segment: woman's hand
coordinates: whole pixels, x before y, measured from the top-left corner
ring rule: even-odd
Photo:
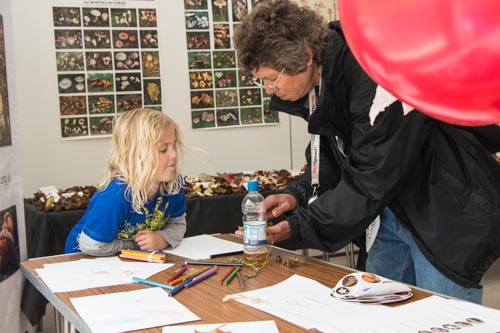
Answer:
[[[135,239],[135,243],[138,245],[141,250],[155,251],[159,251],[164,249],[168,247],[169,245],[161,235],[161,234],[153,231],[147,230],[140,230],[136,235]]]
[[[289,225],[287,221],[282,221],[270,227],[267,227],[267,232],[268,244],[273,244],[278,243],[287,239],[291,237],[291,230]]]
[[[277,224],[266,228],[268,244],[274,244],[290,238],[291,234],[291,230],[287,221],[282,221]],[[244,233],[242,229],[235,230],[235,235],[240,237],[244,237]]]
[[[289,194],[277,194],[273,195],[269,195],[265,200],[268,220],[279,216],[293,209],[297,206],[297,202],[296,198]]]
[[[270,195],[265,199],[267,214],[267,218],[270,219],[280,216],[286,212],[294,209],[297,205],[297,200],[292,195],[288,194],[276,194],[274,195]],[[268,240],[269,244],[276,243],[282,240],[286,239],[290,237],[291,233],[288,222],[284,221],[285,223],[282,222],[272,227],[267,227],[268,233]],[[243,230],[239,229],[235,231],[235,235],[243,238]],[[271,234],[269,231],[271,228]]]

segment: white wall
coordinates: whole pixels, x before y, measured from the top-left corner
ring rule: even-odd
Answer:
[[[57,84],[51,3],[47,0],[11,0],[14,20],[16,85],[18,93],[17,103],[21,121],[22,170],[24,185],[24,197],[30,197],[40,186],[53,185],[59,188],[95,184],[100,180],[105,164],[108,148],[109,138],[68,141],[60,141]],[[192,130],[189,105],[189,90],[187,58],[185,39],[183,0],[157,0],[158,6],[162,85],[163,110],[181,126],[186,143],[207,151],[210,155],[199,160],[197,155],[187,158],[183,174],[195,176],[202,172],[209,173],[264,169],[299,168],[304,164],[303,151],[309,139],[303,120],[280,115],[280,125],[212,130]]]

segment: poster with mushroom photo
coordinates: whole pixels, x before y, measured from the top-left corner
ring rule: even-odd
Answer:
[[[6,65],[5,48],[4,37],[3,18],[0,14],[0,147],[5,146],[10,146],[12,142],[10,121],[9,108]]]
[[[57,85],[61,133],[62,139],[77,139],[110,136],[112,132],[112,121],[118,113],[142,107],[161,111],[161,85],[156,1],[126,0],[115,1],[99,0],[67,1],[53,0],[52,12],[54,28],[54,41],[57,70]]]
[[[18,231],[16,213],[16,206],[14,205],[6,209],[0,210],[0,282],[7,278],[19,269],[20,259],[20,255]]]
[[[259,0],[184,0],[184,8],[190,96],[191,119],[192,129],[217,129],[231,127],[271,125],[280,123],[278,113],[270,110],[269,105],[270,97],[265,90],[253,83],[251,74],[239,70],[235,51],[231,38],[234,29],[242,18]],[[338,18],[336,0],[298,0],[299,6],[306,6],[315,10],[329,21]]]

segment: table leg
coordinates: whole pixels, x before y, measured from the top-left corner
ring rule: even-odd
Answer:
[[[75,333],[76,331],[73,325],[65,318],[64,319],[64,333]]]
[[[345,253],[347,262],[347,266],[351,268],[355,268],[356,267],[354,249],[354,245],[351,241],[350,243],[346,245],[345,249]]]
[[[63,321],[64,321],[63,317],[60,313],[60,312],[55,309],[54,308],[55,323],[56,333],[62,333],[63,331]]]
[[[54,310],[56,326],[56,333],[77,333],[77,331],[72,323],[67,320],[66,318],[61,315],[62,314],[55,309]]]
[[[35,326],[35,331],[38,332],[43,332],[43,319],[39,321]]]

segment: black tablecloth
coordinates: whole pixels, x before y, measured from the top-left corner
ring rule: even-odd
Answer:
[[[33,205],[25,201],[25,216],[28,258],[32,258],[55,255],[64,253],[64,247],[66,238],[72,228],[84,214],[85,210],[75,210],[56,212],[45,212],[40,210]],[[185,237],[203,234],[226,233],[233,233],[242,222],[241,204],[244,194],[232,194],[213,197],[204,197],[188,198],[186,202],[186,214],[187,228]],[[27,280],[24,286],[21,305],[23,311],[33,325],[39,322],[45,313],[46,300]],[[280,247],[291,248],[287,243],[282,243]],[[266,196],[275,192],[270,191],[262,193]]]

